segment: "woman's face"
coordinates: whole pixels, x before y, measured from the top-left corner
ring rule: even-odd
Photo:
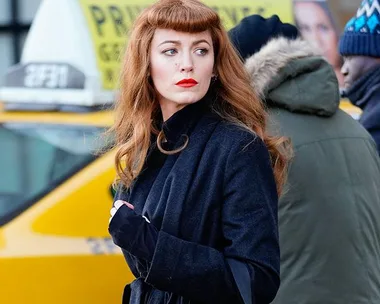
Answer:
[[[329,18],[326,14],[322,7],[315,3],[309,2],[296,2],[294,5],[295,18],[302,36],[303,38],[311,43],[322,52],[322,55],[326,58],[329,63],[335,67],[339,67],[340,63],[340,58],[337,46],[338,42],[338,38],[333,26]]]
[[[177,111],[189,104],[195,103],[204,97],[208,91],[213,74],[214,64],[214,53],[212,37],[209,31],[198,33],[189,33],[179,32],[168,29],[157,29],[152,40],[150,54],[150,72],[154,86],[159,96],[159,101],[162,111],[165,120]]]

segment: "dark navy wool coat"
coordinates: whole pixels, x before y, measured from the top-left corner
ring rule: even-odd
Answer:
[[[186,134],[189,138],[188,146],[181,152],[170,156],[163,155],[153,144],[148,156],[144,169],[128,191],[117,193],[116,199],[123,199],[134,205],[136,213],[146,216],[159,231],[158,237],[152,261],[148,262],[137,258],[126,251],[123,251],[129,266],[136,279],[125,291],[124,302],[160,304],[173,303],[242,303],[242,299],[227,260],[232,259],[239,262],[248,271],[244,288],[251,287],[253,303],[261,304],[270,303],[275,296],[279,286],[279,254],[277,216],[277,205],[278,199],[269,154],[261,139],[248,131],[225,121],[211,111],[207,101],[203,100],[186,107],[172,116],[163,126],[164,133],[167,140],[165,147],[172,149],[182,145]]]

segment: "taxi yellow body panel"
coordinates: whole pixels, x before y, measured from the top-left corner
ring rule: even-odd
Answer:
[[[6,244],[5,242],[5,238],[4,234],[1,230],[0,228],[0,250],[4,248]]]
[[[353,105],[350,101],[346,99],[342,99],[340,103],[340,108],[344,111],[351,115],[353,118],[358,119],[359,119],[361,114],[362,114],[362,110],[359,108]]]
[[[115,177],[114,162],[114,150],[99,157],[60,185],[12,220],[0,228],[0,303],[28,303],[32,304],[51,303],[57,304],[92,303],[120,303],[123,289],[126,284],[132,281],[133,277],[119,249],[113,243],[108,233],[109,212],[112,202],[110,187]],[[0,111],[0,123],[9,122],[37,122],[42,124],[89,125],[108,127],[113,120],[110,112],[102,112],[82,114],[74,113],[13,113]]]
[[[0,266],[1,270],[0,281],[1,290],[0,297],[0,303],[9,304],[41,304],[46,303],[53,304],[75,304],[100,303],[104,304],[109,303],[121,303],[122,292],[124,286],[127,281],[131,280],[128,269],[122,257],[117,255],[62,255],[33,257],[14,257],[0,258]],[[125,278],[120,278],[123,273]]]
[[[109,237],[108,230],[107,232],[109,211],[112,205],[111,197],[109,189],[115,175],[113,166],[114,152],[100,158],[87,168],[71,178],[70,182],[59,187],[52,193],[40,202],[48,207],[43,210],[35,220],[31,223],[31,227],[34,232],[49,235],[53,235],[77,237]],[[60,197],[59,204],[56,203],[56,197]],[[91,218],[87,217],[91,214]]]
[[[3,111],[1,101],[0,103],[0,122],[35,122],[42,123],[65,124],[79,125],[102,126],[110,126],[113,121],[112,111],[101,111],[85,113],[74,113],[52,112],[28,112],[24,111],[12,112],[7,112]]]

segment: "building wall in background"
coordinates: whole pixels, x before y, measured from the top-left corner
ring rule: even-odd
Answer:
[[[0,0],[0,86],[3,81],[3,76],[8,68],[19,61],[22,49],[28,29],[35,15],[41,0]]]
[[[0,24],[5,24],[9,22],[11,18],[10,19],[10,15],[6,12],[10,11],[10,1],[0,1]]]
[[[37,10],[41,0],[16,0],[17,1],[19,2],[19,8],[20,20],[25,23],[30,23],[33,19]],[[15,0],[11,0],[14,1],[16,1]]]
[[[12,62],[12,54],[13,52],[11,40],[11,35],[5,31],[1,31],[0,34],[0,75],[4,73],[3,72]],[[2,27],[7,24],[9,24],[11,19],[10,8],[10,2],[11,1],[8,0],[4,1],[0,1],[0,26]]]
[[[333,12],[338,24],[341,31],[343,30],[345,25],[353,16],[356,12],[359,6],[362,1],[360,0],[329,0],[329,3],[330,7]]]

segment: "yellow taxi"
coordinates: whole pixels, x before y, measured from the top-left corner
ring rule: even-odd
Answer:
[[[102,135],[112,123],[111,107],[116,95],[114,84],[118,66],[116,51],[122,47],[123,38],[114,26],[119,23],[110,14],[124,9],[128,1],[108,1],[65,0],[61,1],[42,1],[27,38],[20,63],[8,70],[0,91],[0,165],[2,174],[0,185],[0,303],[52,303],[56,304],[77,303],[120,303],[124,286],[131,281],[133,277],[119,249],[113,243],[108,233],[108,219],[113,197],[111,187],[115,177],[114,162],[114,151],[100,153],[112,141]],[[106,20],[100,25],[102,17]]]
[[[136,15],[154,0],[63,0],[59,1],[43,1],[33,23],[27,38],[20,63],[8,71],[4,85],[0,90],[0,148],[0,168],[2,175],[0,183],[0,303],[26,303],[33,304],[120,303],[123,287],[134,279],[119,250],[113,243],[108,234],[108,221],[112,200],[111,185],[115,177],[114,164],[114,151],[98,153],[111,142],[102,135],[112,123],[111,107],[116,94],[115,81],[119,66],[119,56],[125,42],[124,32],[128,30]],[[228,29],[246,15],[258,12],[265,15],[281,12],[281,18],[286,21],[292,21],[291,0],[263,0],[259,1],[243,0],[233,4],[227,0],[208,0],[204,1],[218,10]],[[343,103],[345,110],[359,116],[358,111],[347,103]]]
[[[133,278],[118,248],[114,246],[107,232],[109,213],[112,202],[112,194],[110,190],[115,174],[113,167],[113,151],[100,156],[96,154],[101,146],[102,134],[112,121],[112,117],[108,111],[83,114],[5,112],[0,110],[0,167],[3,175],[0,181],[0,303],[120,303],[123,286]]]

